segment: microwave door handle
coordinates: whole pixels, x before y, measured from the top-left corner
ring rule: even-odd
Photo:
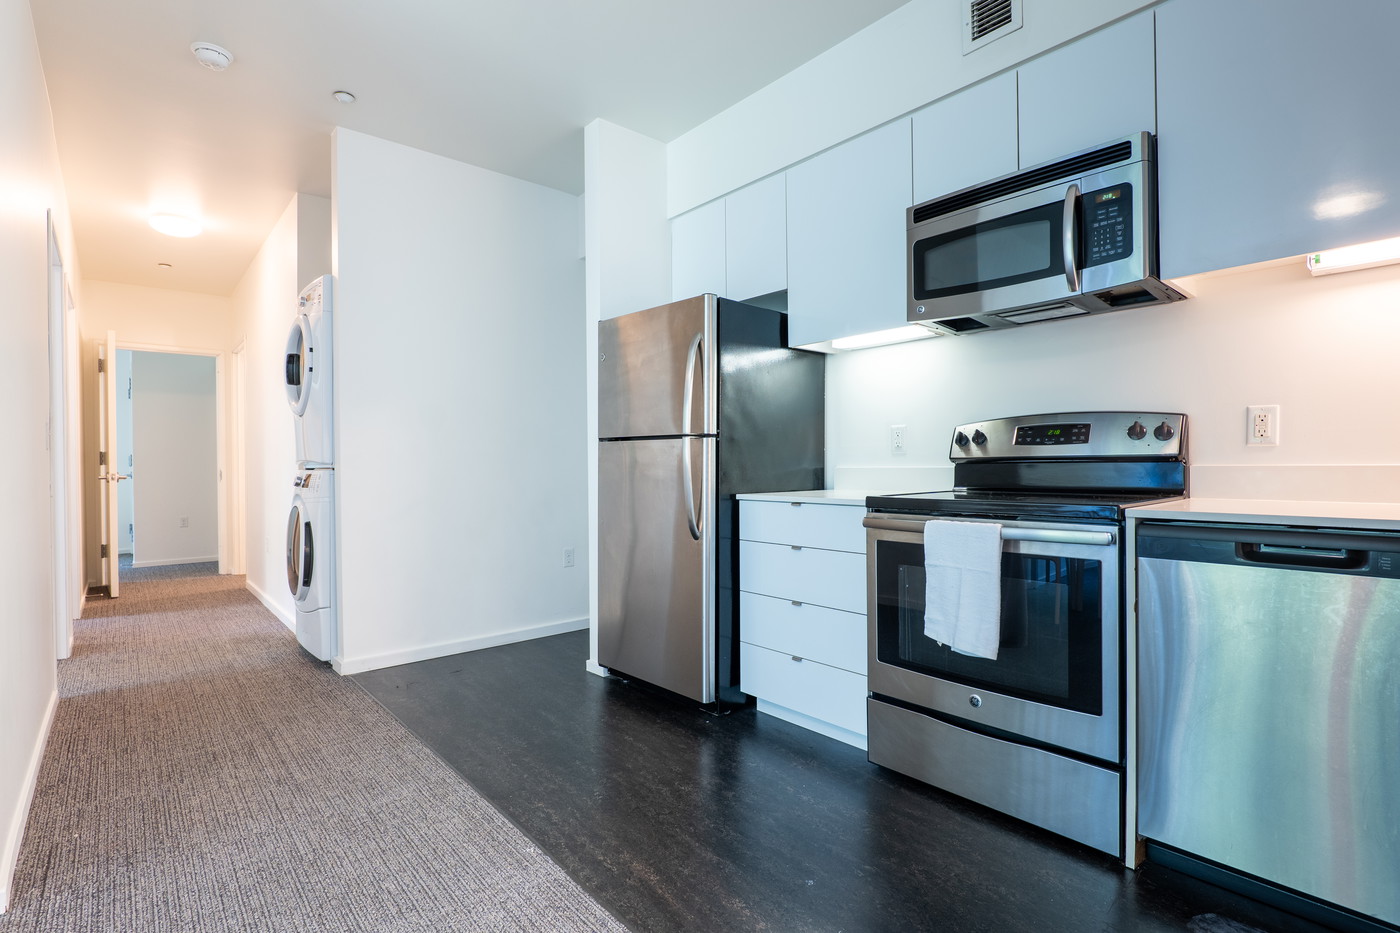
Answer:
[[[1072,293],[1078,293],[1081,287],[1077,256],[1076,218],[1080,189],[1076,183],[1071,183],[1066,192],[1062,220],[1062,244],[1065,275],[1068,288]]]

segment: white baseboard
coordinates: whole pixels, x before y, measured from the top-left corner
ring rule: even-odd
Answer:
[[[202,557],[190,557],[143,561],[134,561],[131,565],[133,569],[163,566],[183,565],[184,564],[218,562],[218,554]]]
[[[295,631],[295,620],[292,615],[288,614],[283,606],[277,604],[271,597],[250,581],[245,581],[245,587],[256,596],[263,605],[280,621],[290,630]]]
[[[863,750],[867,749],[867,740],[866,736],[816,718],[758,698],[756,705],[758,711],[856,747]]]
[[[561,634],[588,628],[588,618],[582,618],[499,632],[455,641],[423,646],[379,654],[337,659],[332,661],[333,668],[341,674],[347,675],[471,651]]]
[[[9,907],[20,848],[37,784],[37,779],[58,703],[58,696],[56,688],[51,695],[35,745],[31,752],[22,787],[22,792],[9,821],[10,829],[0,850],[0,913],[4,913]]]

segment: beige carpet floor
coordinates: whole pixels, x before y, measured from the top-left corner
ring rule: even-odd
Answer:
[[[59,665],[60,698],[20,856],[10,912],[0,916],[0,933],[274,931],[619,931],[624,929],[525,836],[356,685],[300,651],[292,635],[244,588],[242,577],[218,576],[208,564],[127,571],[120,599],[91,601],[76,628],[74,655]]]

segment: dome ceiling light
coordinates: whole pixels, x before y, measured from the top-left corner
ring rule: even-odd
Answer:
[[[223,71],[231,64],[233,57],[229,51],[215,44],[206,42],[196,42],[191,45],[191,50],[198,62],[203,66],[215,71]]]
[[[343,90],[332,91],[332,97],[337,101],[346,104],[352,103],[357,99],[353,93]]]

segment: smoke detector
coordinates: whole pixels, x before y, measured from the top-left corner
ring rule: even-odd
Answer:
[[[223,71],[232,63],[232,56],[229,51],[217,45],[206,42],[197,42],[191,45],[191,50],[198,62],[203,66],[215,71]]]

